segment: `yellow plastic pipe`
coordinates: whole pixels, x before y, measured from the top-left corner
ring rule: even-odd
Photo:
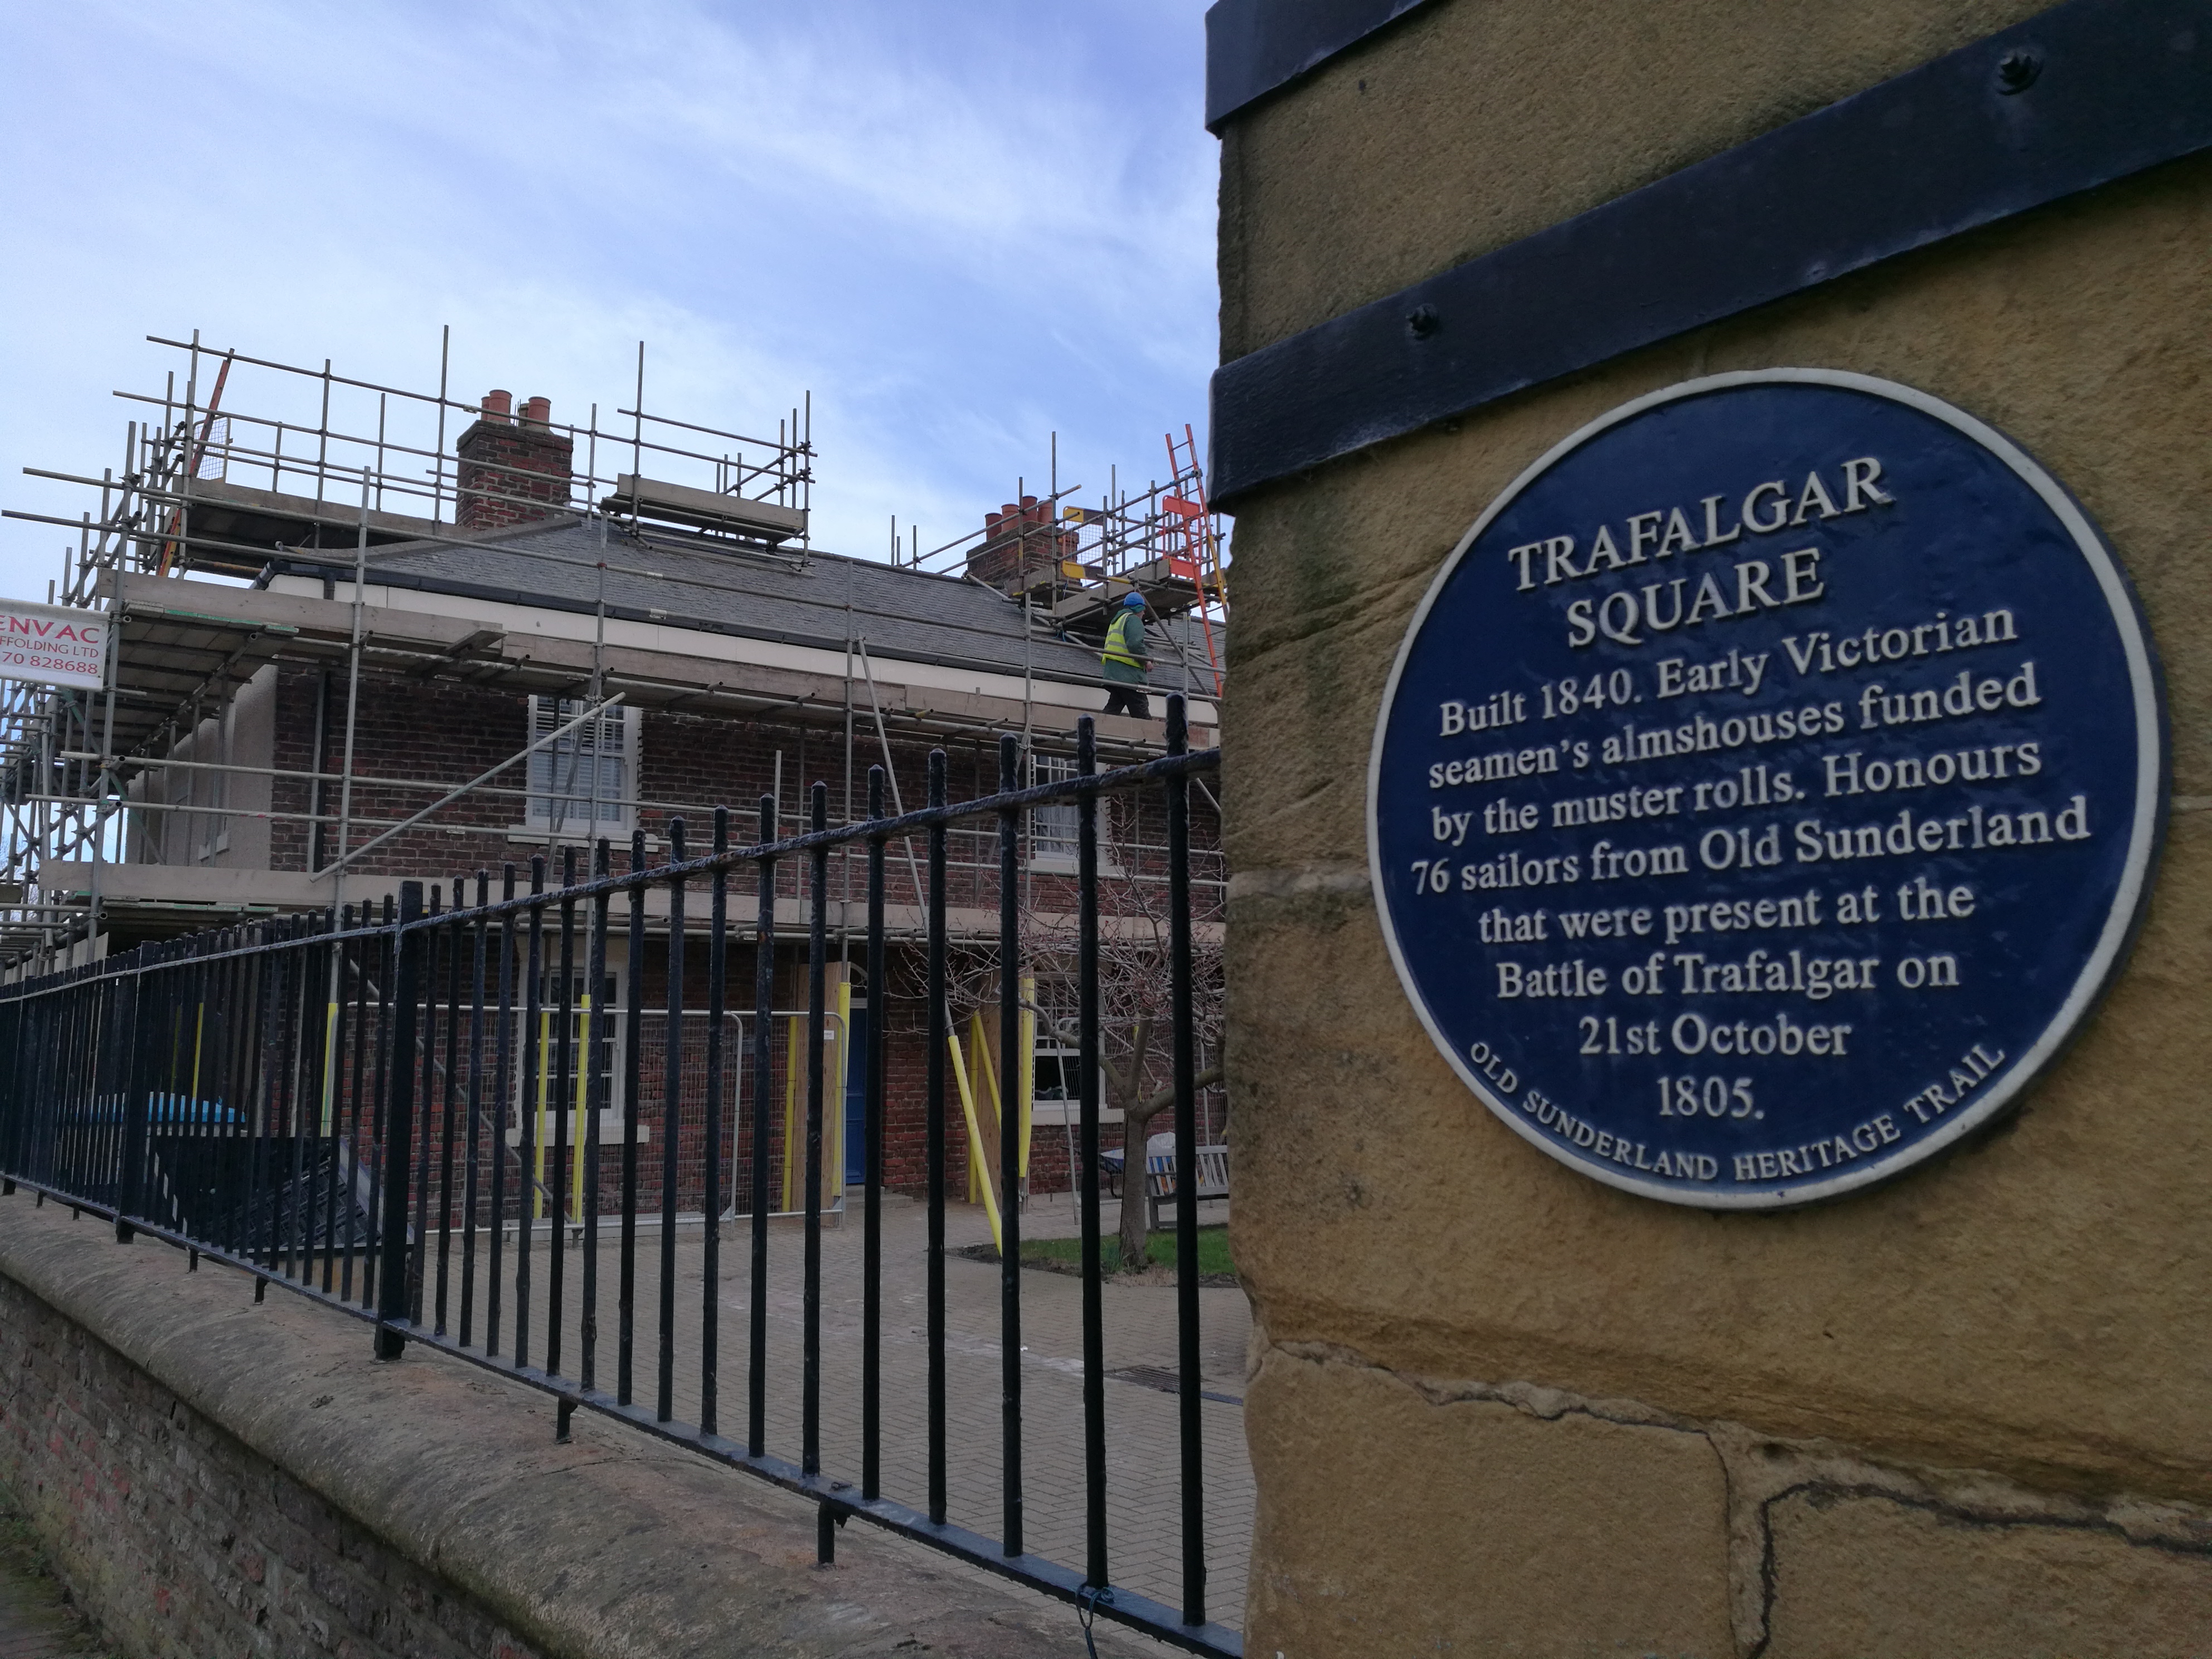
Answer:
[[[592,1061],[592,999],[587,991],[580,1000],[580,1033],[577,1042],[578,1061],[575,1078],[574,1130],[570,1138],[571,1153],[572,1217],[580,1222],[583,1213],[584,1146],[589,1098],[588,1084]]]
[[[844,1194],[846,1100],[848,1079],[851,996],[851,981],[841,978],[836,988],[836,1010],[834,1024],[825,1031],[825,1041],[833,1045],[833,1065],[825,1063],[825,1070],[835,1081],[825,1085],[824,1131],[823,1206],[826,1210]]]
[[[957,1033],[948,1033],[948,1042],[970,1143],[969,1171],[971,1193],[979,1191],[993,1234],[994,1249],[1001,1249],[999,1211],[982,1152],[982,1143],[975,1097]]]
[[[546,1125],[550,1085],[548,1062],[550,1049],[550,1012],[541,1007],[535,1109],[536,1127],[532,1189],[532,1218],[543,1218],[545,1213]]]
[[[1031,1059],[1023,1068],[1017,1085],[1018,1118],[1018,1175],[1024,1182],[1029,1176],[1034,1097],[1036,1017],[1035,1012],[1036,982],[1033,977],[1025,977],[1021,982],[1023,1006],[1018,1027],[1020,1052]]]
[[[327,1139],[334,1133],[335,1094],[337,1085],[338,1002],[334,999],[326,1004],[326,1031],[325,1048],[325,1071],[321,1105],[321,1135]]]
[[[788,1214],[800,1206],[798,1200],[800,1121],[800,1104],[805,1042],[804,1017],[793,1016],[788,1021],[783,1144],[782,1190],[779,1210]]]

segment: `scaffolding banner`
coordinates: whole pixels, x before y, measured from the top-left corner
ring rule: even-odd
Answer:
[[[0,599],[0,679],[97,690],[104,687],[107,652],[108,618],[101,612]]]

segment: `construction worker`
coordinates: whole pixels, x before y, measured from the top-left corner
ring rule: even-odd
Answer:
[[[1123,714],[1139,719],[1149,719],[1149,707],[1145,688],[1148,682],[1149,657],[1144,629],[1146,602],[1141,593],[1133,591],[1124,598],[1109,629],[1101,658],[1107,690],[1106,714]]]

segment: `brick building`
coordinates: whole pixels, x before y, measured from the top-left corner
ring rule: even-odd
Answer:
[[[124,827],[100,856],[49,860],[40,875],[46,893],[89,905],[97,952],[274,913],[382,911],[403,879],[428,883],[440,905],[587,872],[603,840],[615,869],[667,861],[679,831],[693,857],[712,844],[716,807],[728,808],[732,842],[757,841],[765,796],[783,836],[801,829],[810,787],[825,784],[832,823],[866,817],[869,768],[882,764],[903,805],[922,802],[929,751],[945,750],[955,801],[995,791],[1000,733],[1020,738],[1022,784],[1071,774],[1077,719],[1094,714],[1103,766],[1162,753],[1161,722],[1105,716],[1096,647],[1056,609],[1067,583],[1109,600],[1112,583],[1081,578],[1073,539],[1031,496],[993,515],[963,568],[947,573],[825,553],[806,544],[806,512],[789,498],[575,472],[575,433],[554,428],[546,400],[491,393],[440,467],[451,524],[348,508],[228,483],[191,485],[196,525],[175,570],[106,569],[99,590],[120,623],[106,741]],[[923,1034],[913,867],[896,848],[889,862],[894,960],[888,986],[865,983],[863,858],[830,865],[833,1038],[856,1115],[860,1068],[841,1062],[866,1019],[884,1020],[890,1075],[887,1181],[920,1190]],[[1037,1190],[1067,1185],[1073,1063],[1051,1027],[1063,966],[1048,956],[1024,964],[1040,1011],[1030,1181]],[[641,1000],[642,1115],[658,1122],[667,1020],[666,895],[652,894],[642,962],[612,928],[601,1007]],[[995,826],[981,823],[951,837],[952,928],[968,1004],[989,983],[999,900]],[[1048,937],[1073,907],[1073,807],[1032,813],[1022,851],[1023,908]],[[1207,641],[1171,602],[1156,631],[1154,690],[1188,694],[1194,744],[1212,744],[1218,720]],[[1127,797],[1106,813],[1109,865],[1137,928],[1162,865],[1162,806]],[[753,1109],[744,1051],[750,1035],[752,878],[732,878],[729,982],[746,1012],[728,1016],[726,1126]],[[778,1007],[804,1009],[805,898],[796,860],[785,860],[779,893]],[[1218,943],[1222,882],[1217,803],[1203,790],[1194,799],[1201,943]],[[684,966],[686,1089],[700,1089],[708,948],[695,915]],[[685,1095],[684,1191],[697,1202],[705,1099]],[[602,1021],[594,1064],[629,1065],[623,1022]],[[750,1176],[726,1135],[724,1191],[745,1194]],[[799,1049],[787,1023],[776,1031],[779,1094]],[[1172,590],[1164,566],[1121,583]],[[770,1144],[783,1133],[787,1097],[769,1102]],[[1052,565],[1055,603],[1040,604],[1036,572]],[[511,1146],[527,1102],[507,1102]]]

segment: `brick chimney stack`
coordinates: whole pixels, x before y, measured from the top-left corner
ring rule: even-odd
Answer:
[[[1048,582],[1059,562],[1077,558],[1079,532],[1054,526],[1052,504],[1025,494],[1018,503],[1005,503],[998,512],[985,514],[985,538],[969,555],[966,571],[973,578],[1012,594]]]
[[[482,531],[548,519],[570,504],[573,474],[573,438],[550,429],[550,399],[533,396],[524,402],[519,423],[512,415],[513,394],[502,389],[487,392],[477,419],[459,437],[456,445],[459,502],[455,522],[461,530]]]

